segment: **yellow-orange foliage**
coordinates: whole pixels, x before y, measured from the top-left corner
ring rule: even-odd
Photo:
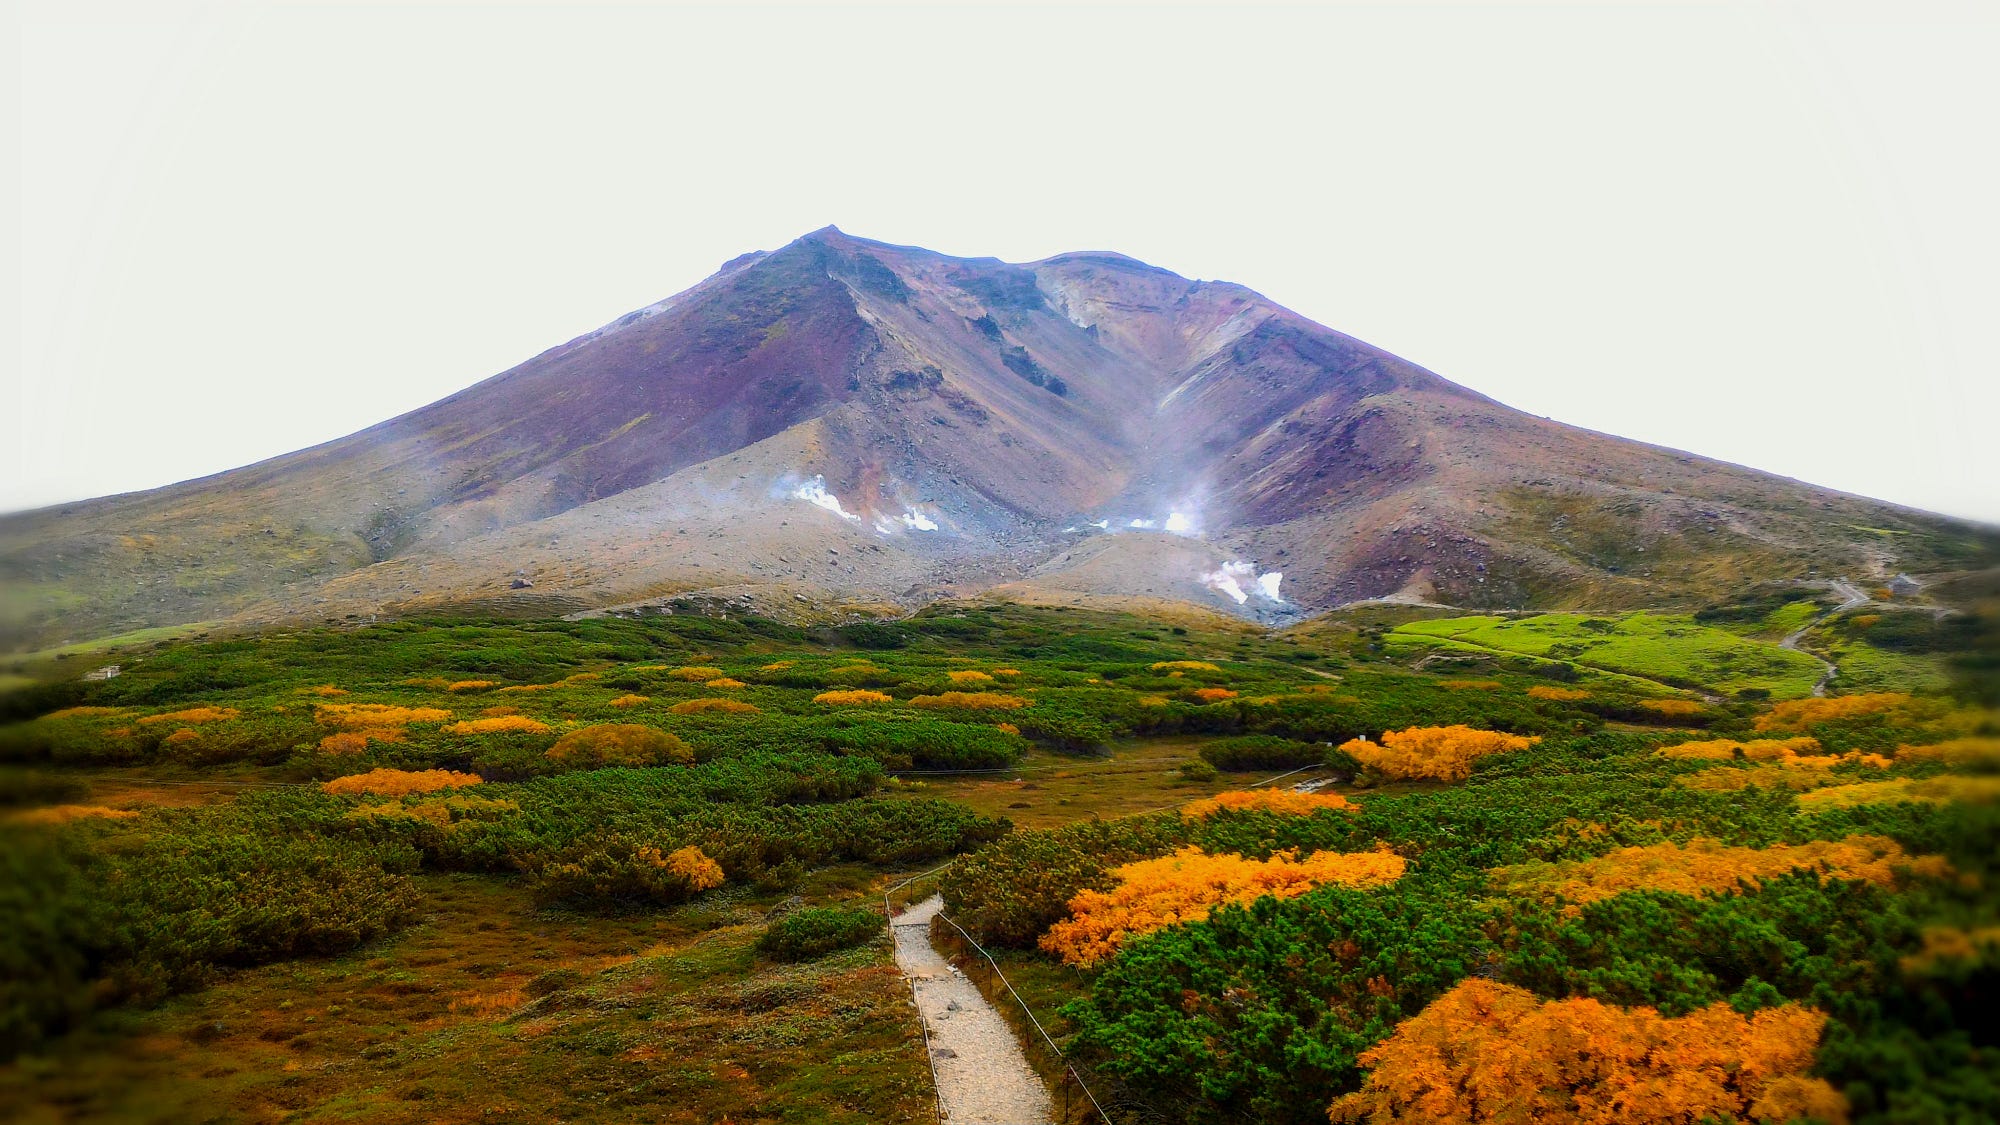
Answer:
[[[407,724],[442,722],[451,718],[451,711],[438,708],[410,707],[380,704],[365,704],[328,703],[315,705],[315,718],[320,724],[344,728],[376,728],[399,727]]]
[[[1781,702],[1756,720],[1755,729],[1759,731],[1800,731],[1822,722],[1886,713],[1907,708],[1912,702],[1910,695],[1899,693],[1871,693],[1854,695],[1810,698]]]
[[[739,689],[747,686],[745,682],[732,678],[723,677],[704,681],[704,686],[717,689]]]
[[[1386,778],[1399,779],[1431,778],[1448,781],[1462,780],[1469,775],[1474,760],[1485,755],[1526,749],[1539,739],[1457,725],[1440,727],[1414,727],[1386,733],[1380,745],[1363,738],[1351,740],[1339,747],[1367,769]]]
[[[326,684],[301,688],[296,690],[295,694],[332,698],[347,695],[347,691],[331,684]]]
[[[443,728],[448,733],[466,735],[501,733],[547,733],[551,728],[544,723],[523,715],[500,715],[457,722]]]
[[[1005,734],[1016,735],[1020,735],[1020,729],[1015,724],[1004,722],[995,724],[995,728]]]
[[[579,729],[564,735],[545,753],[548,758],[559,763],[583,767],[640,767],[671,764],[691,764],[694,759],[692,749],[676,735],[647,726],[634,724],[600,724]]]
[[[172,746],[183,745],[200,741],[201,735],[192,728],[183,727],[167,735],[162,741],[163,745]]]
[[[1016,696],[991,692],[962,692],[951,691],[933,695],[918,695],[909,702],[915,707],[930,709],[1013,709],[1027,706],[1029,701]]]
[[[1149,668],[1154,671],[1196,671],[1221,672],[1220,668],[1212,663],[1201,661],[1185,660],[1155,662]]]
[[[1198,700],[1204,703],[1217,702],[1237,697],[1238,693],[1231,689],[1219,687],[1205,687],[1194,690],[1191,694]]]
[[[366,794],[380,796],[399,796],[481,784],[479,775],[445,770],[407,771],[392,769],[377,769],[367,773],[337,778],[322,783],[321,788],[329,794]]]
[[[1797,798],[1801,810],[1815,813],[1870,804],[1888,804],[1908,802],[1936,804],[1948,802],[1985,803],[2000,800],[2000,777],[1980,776],[1941,775],[1924,779],[1898,778],[1828,787],[1802,794]]]
[[[2000,738],[1963,738],[1931,745],[1899,747],[1894,757],[1900,762],[1940,762],[1950,766],[1968,766],[1989,767],[2000,766]]]
[[[319,747],[322,752],[343,755],[358,754],[364,752],[370,742],[394,743],[402,741],[402,732],[396,728],[362,728],[355,730],[339,731],[320,740]]]
[[[87,717],[117,714],[124,710],[123,708],[102,706],[77,706],[54,711],[42,717],[46,719],[61,719],[77,717]]]
[[[758,713],[760,709],[753,705],[736,700],[717,698],[702,698],[677,703],[668,708],[669,712],[676,714],[718,713],[725,714],[749,714]]]
[[[1679,778],[1679,783],[1693,789],[1726,792],[1752,787],[1765,788],[1786,788],[1799,791],[1812,790],[1831,783],[1836,776],[1823,766],[1811,764],[1781,763],[1744,768],[1722,766]]]
[[[1371,1070],[1361,1090],[1335,1100],[1328,1112],[1335,1125],[1463,1125],[1533,1122],[1542,1125],[1679,1125],[1700,1120],[1743,1124],[1810,1116],[1838,1124],[1847,1121],[1846,1100],[1825,1081],[1809,1076],[1826,1016],[1817,1010],[1792,1004],[1764,1010],[1746,1018],[1722,1003],[1674,1019],[1651,1008],[1618,1008],[1587,997],[1544,1002],[1523,988],[1471,977],[1398,1026],[1393,1035],[1359,1057]]]
[[[451,682],[447,684],[445,691],[456,693],[479,691],[499,686],[496,681],[472,679]]]
[[[19,814],[14,819],[20,823],[57,825],[81,819],[129,819],[139,816],[137,811],[96,805],[62,804],[30,810]]]
[[[1969,929],[1955,926],[1928,926],[1923,931],[1923,946],[1919,952],[1901,958],[1900,965],[1907,972],[1918,973],[1925,972],[1947,962],[1973,960],[2000,946],[2000,926],[1989,925]]]
[[[240,711],[232,707],[199,706],[178,711],[142,717],[137,720],[142,724],[151,724],[168,722],[187,723],[202,723],[233,720],[240,716]]]
[[[966,684],[989,683],[993,682],[993,677],[986,672],[974,670],[955,670],[948,673],[949,679],[955,684]]]
[[[622,708],[630,707],[645,703],[650,701],[650,697],[639,694],[625,694],[609,701],[608,705],[613,707]]]
[[[1537,685],[1529,688],[1526,694],[1532,698],[1555,701],[1575,701],[1590,698],[1589,691],[1545,685]]]
[[[995,676],[1015,676],[1020,674],[1019,670],[1011,667],[1006,667],[1002,668],[994,668],[992,674]]]
[[[1677,699],[1649,699],[1638,702],[1640,707],[1660,715],[1674,717],[1684,717],[1699,714],[1702,710],[1702,704],[1696,701]]]
[[[530,684],[503,687],[497,690],[499,694],[520,693],[529,693],[549,690],[561,685],[555,684]]]
[[[780,671],[794,667],[795,661],[778,661],[761,666],[760,671],[773,672]]]
[[[894,702],[893,697],[883,692],[865,689],[837,690],[820,693],[814,697],[814,702],[835,705],[856,705]]]
[[[1331,809],[1350,810],[1356,807],[1339,794],[1306,793],[1287,789],[1258,789],[1254,790],[1225,792],[1215,796],[1190,802],[1182,807],[1181,814],[1186,817],[1201,818],[1222,810],[1257,811],[1295,815],[1303,815]]]
[[[725,672],[722,668],[707,666],[686,666],[673,669],[666,673],[670,678],[691,682],[704,682],[724,676]]]
[[[1463,679],[1445,679],[1439,684],[1449,690],[1459,691],[1464,690],[1491,691],[1500,689],[1504,686],[1501,682],[1493,680]]]
[[[1805,754],[1816,754],[1823,748],[1816,739],[1807,736],[1788,739],[1765,739],[1745,741],[1725,739],[1686,742],[1661,748],[1656,752],[1659,757],[1677,760],[1732,760],[1738,757],[1755,761],[1789,761]]]
[[[1127,864],[1111,870],[1120,883],[1110,891],[1083,890],[1069,901],[1071,917],[1051,927],[1041,940],[1040,947],[1071,964],[1088,967],[1111,955],[1125,940],[1173,925],[1205,919],[1215,906],[1226,903],[1246,904],[1264,896],[1295,897],[1325,883],[1360,888],[1389,884],[1404,874],[1405,860],[1390,852],[1341,853],[1322,850],[1299,859],[1294,851],[1281,852],[1261,861],[1230,853],[1210,855],[1191,845],[1169,856]]]
[[[679,877],[695,892],[706,891],[722,885],[725,880],[724,872],[718,863],[697,847],[687,846],[663,855],[658,847],[642,846],[636,854],[637,861],[662,868]]]
[[[1774,845],[1768,848],[1732,847],[1709,838],[1697,838],[1684,845],[1669,843],[1619,849],[1593,859],[1559,862],[1532,862],[1493,870],[1494,887],[1507,895],[1541,898],[1560,897],[1575,907],[1633,890],[1660,890],[1690,895],[1739,891],[1745,882],[1753,883],[1799,869],[1821,869],[1829,876],[1893,887],[1902,871],[1929,876],[1947,875],[1951,869],[1943,857],[1912,857],[1890,837],[1856,835],[1837,841],[1813,841],[1798,845]]]

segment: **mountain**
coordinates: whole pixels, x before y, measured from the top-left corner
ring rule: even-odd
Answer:
[[[1189,601],[1271,619],[1384,596],[1476,607],[1616,607],[1687,604],[1759,581],[1957,570],[1993,562],[1993,530],[1528,416],[1285,309],[1239,284],[1194,281],[1114,253],[1068,253],[1024,266],[866,241],[826,227],[774,251],[742,255],[703,282],[431,405],[320,446],[185,484],[0,518],[0,643],[17,650],[177,623],[336,621],[437,610],[556,614],[702,592],[796,608],[899,606],[991,590],[1021,598]]]

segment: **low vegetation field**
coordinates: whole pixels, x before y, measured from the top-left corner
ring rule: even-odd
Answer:
[[[1587,998],[1618,1035],[1668,1034],[1647,1020],[1701,1019],[1784,1037],[1784,1062],[1675,1109],[1730,1120],[1807,1118],[1837,1103],[1852,1121],[1969,1120],[2000,1109],[1983,1006],[1994,974],[1994,742],[1991,715],[1940,689],[1785,701],[1790,665],[1754,665],[1772,646],[1676,618],[1649,617],[1322,623],[1288,633],[1009,604],[942,604],[906,620],[806,629],[686,603],[659,617],[540,622],[417,621],[181,643],[129,654],[117,679],[41,678],[0,701],[0,1116],[26,1121],[924,1121],[934,1116],[922,1039],[881,925],[883,890],[918,870],[930,877],[1125,1121],[1230,1121],[1419,1120],[1385,1083],[1455,1005],[1496,1005],[1533,1027]]]

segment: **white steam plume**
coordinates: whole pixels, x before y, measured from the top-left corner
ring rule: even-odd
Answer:
[[[805,501],[848,520],[858,521],[860,517],[846,511],[842,506],[837,496],[828,491],[822,475],[816,475],[810,480],[800,485],[790,493],[792,498]]]

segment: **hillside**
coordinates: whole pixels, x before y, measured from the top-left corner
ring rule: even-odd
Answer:
[[[1397,595],[1478,608],[1605,608],[1689,604],[1762,580],[1975,570],[1996,557],[1993,531],[1529,416],[1291,312],[1236,284],[1192,281],[1113,253],[1075,253],[1020,266],[870,242],[828,228],[726,264],[710,279],[434,404],[321,446],[198,481],[0,518],[0,645],[15,651],[177,623],[337,621],[460,607],[527,614],[572,612],[703,590],[786,610],[920,605],[938,596],[996,589],[1025,600],[1190,601],[1274,620],[1368,598]]]

